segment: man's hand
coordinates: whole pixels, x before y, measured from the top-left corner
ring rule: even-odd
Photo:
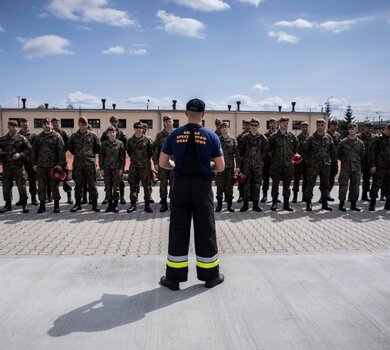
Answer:
[[[123,170],[119,170],[118,174],[120,178],[121,177],[123,176]]]
[[[376,167],[375,166],[370,168],[370,172],[371,174],[375,174],[376,172]]]
[[[15,161],[16,160],[20,158],[21,156],[21,154],[19,153],[14,153],[11,158],[11,160]]]
[[[159,166],[156,164],[154,164],[154,167],[157,172],[159,170]]]
[[[38,167],[39,166],[35,165],[34,164],[33,169],[36,173],[38,169]]]

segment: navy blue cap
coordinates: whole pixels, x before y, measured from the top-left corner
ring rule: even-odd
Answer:
[[[186,109],[186,110],[190,111],[199,112],[204,112],[205,110],[205,104],[202,100],[195,98],[196,99],[191,99],[191,100],[187,102]]]

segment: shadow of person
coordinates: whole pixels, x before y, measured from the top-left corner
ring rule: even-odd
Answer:
[[[197,284],[175,293],[164,287],[161,287],[130,296],[125,295],[103,294],[101,298],[90,303],[75,309],[59,317],[55,320],[52,328],[47,332],[49,336],[54,337],[64,336],[74,332],[99,332],[135,322],[143,318],[146,313],[163,308],[170,305],[190,298],[207,291],[203,284]]]

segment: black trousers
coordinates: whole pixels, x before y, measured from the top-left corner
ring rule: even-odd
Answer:
[[[183,282],[187,280],[188,272],[188,254],[190,238],[191,221],[193,220],[197,275],[198,279],[204,281],[216,278],[219,274],[219,267],[218,252],[216,236],[213,198],[212,181],[201,176],[180,176],[174,178],[171,200],[171,209],[169,233],[169,242],[166,274],[167,278],[176,281]]]

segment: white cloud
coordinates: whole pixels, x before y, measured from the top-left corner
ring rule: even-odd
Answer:
[[[23,44],[21,51],[23,55],[27,58],[37,58],[49,55],[70,54],[71,52],[66,49],[70,44],[69,40],[56,35],[46,35],[38,37],[31,39],[26,39],[18,37],[17,40]]]
[[[138,27],[139,25],[137,21],[130,18],[127,12],[107,7],[108,3],[108,0],[52,0],[47,9],[50,13],[59,18],[77,21],[102,23],[113,26],[124,27]]]
[[[129,54],[135,56],[143,56],[147,55],[147,49],[143,49],[139,48],[141,49],[131,49],[129,50]]]
[[[286,27],[307,28],[311,28],[315,25],[313,23],[301,18],[300,18],[293,21],[289,21],[283,20],[278,22],[273,25],[277,26]]]
[[[161,19],[164,25],[163,29],[169,33],[185,36],[197,38],[202,38],[202,31],[205,27],[203,23],[197,20],[189,18],[184,18],[178,17],[173,14],[169,14],[163,10],[159,10],[156,15],[157,17]]]
[[[227,3],[221,0],[171,0],[171,1],[176,3],[177,4],[189,7],[196,10],[207,11],[214,11],[221,10],[230,9],[230,5]]]
[[[5,31],[4,27],[0,24],[0,33],[2,32],[6,32]]]
[[[76,92],[69,93],[66,102],[66,104],[71,104],[75,106],[82,106],[80,107],[86,106],[92,108],[97,108],[101,107],[101,99],[96,96],[78,91],[74,91]]]
[[[349,30],[354,26],[359,23],[367,21],[374,19],[374,17],[366,17],[364,18],[359,18],[350,20],[338,21],[329,21],[320,23],[318,26],[321,29],[335,33],[338,33],[344,31]]]
[[[269,91],[268,90],[270,89],[266,86],[261,85],[263,84],[255,84],[252,88],[252,90],[259,92]]]
[[[122,46],[113,46],[115,47],[110,47],[110,48],[103,51],[102,50],[102,54],[110,55],[113,54],[122,54],[126,51],[125,50]]]
[[[289,34],[285,32],[281,31],[277,32],[271,31],[268,34],[269,38],[270,37],[276,38],[277,42],[297,43],[299,42],[299,38],[297,36]]]
[[[243,3],[247,3],[255,6],[257,7],[265,0],[237,0]]]
[[[77,26],[77,29],[88,31],[92,31],[92,28],[88,26],[84,26],[81,25]]]

